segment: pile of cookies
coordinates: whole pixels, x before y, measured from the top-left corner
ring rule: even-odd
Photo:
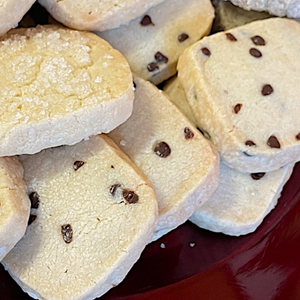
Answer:
[[[0,43],[0,64],[2,69],[0,95],[2,110],[0,117],[0,175],[2,179],[2,197],[0,201],[0,260],[10,274],[25,292],[36,299],[95,299],[120,283],[140,256],[147,244],[158,239],[188,220],[203,228],[236,236],[253,232],[276,204],[285,183],[291,175],[294,164],[300,159],[300,125],[298,119],[297,87],[299,67],[297,38],[300,33],[300,26],[296,21],[278,18],[270,18],[208,36],[221,2],[206,0],[143,0],[109,1],[40,0],[33,6],[47,9],[50,15],[46,25],[30,26],[36,22],[27,14],[20,23],[27,28],[14,28],[34,1],[22,1],[22,9],[2,27]],[[0,7],[0,13],[12,14],[16,3],[12,0]]]

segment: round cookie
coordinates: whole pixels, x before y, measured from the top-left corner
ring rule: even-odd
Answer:
[[[54,0],[39,0],[40,4],[45,7],[52,16],[54,18],[61,23],[71,28],[82,30],[95,31],[95,30],[102,31],[118,27],[122,24],[126,23],[142,14],[150,8],[164,1],[165,0],[116,0],[112,1],[100,0],[66,0],[62,1]]]
[[[11,30],[0,41],[0,64],[2,72],[0,76],[1,85],[0,90],[1,111],[0,116],[0,156],[20,154],[33,154],[45,148],[68,144],[73,144],[91,135],[110,131],[126,120],[131,115],[133,104],[133,93],[132,74],[126,59],[105,41],[93,33],[73,30],[53,25],[46,25],[33,28],[23,28]]]
[[[0,4],[0,36],[4,35],[7,32],[11,29],[18,26],[18,24],[26,13],[30,8],[35,1],[36,0],[2,0]]]
[[[0,262],[23,236],[27,227],[30,210],[30,201],[27,192],[26,186],[23,180],[23,167],[16,157],[0,157],[0,187],[1,191],[0,195]]]
[[[233,4],[243,8],[243,9],[247,10],[266,11],[273,15],[279,16],[281,17],[286,16],[290,18],[299,18],[300,16],[300,1],[298,0],[264,0],[266,1],[258,0],[230,0]]]

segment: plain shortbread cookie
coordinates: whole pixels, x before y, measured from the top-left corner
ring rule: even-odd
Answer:
[[[222,160],[232,167],[243,172],[266,172],[277,169],[284,165],[297,162],[300,158],[300,122],[299,115],[300,111],[299,92],[300,69],[299,50],[300,25],[295,21],[287,19],[273,18],[258,21],[204,38],[187,49],[179,59],[178,68],[178,77],[191,107],[200,129],[210,135],[212,142],[216,145]]]
[[[281,17],[286,16],[290,18],[299,18],[300,16],[300,1],[298,0],[230,0],[233,4],[243,8],[243,9],[247,10],[266,11],[273,15],[279,16]]]
[[[34,208],[31,212],[31,222],[24,236],[2,262],[10,274],[22,288],[26,292],[31,296],[39,299],[66,300],[93,299],[102,295],[110,289],[119,284],[136,261],[151,237],[155,228],[157,219],[157,202],[153,187],[145,176],[116,146],[107,136],[94,136],[73,146],[63,146],[44,150],[34,155],[25,155],[20,158],[25,170],[25,179]]]
[[[145,174],[154,185],[158,201],[159,216],[157,228],[152,240],[155,240],[185,222],[199,206],[203,204],[217,187],[219,170],[219,156],[214,148],[168,98],[166,94],[148,81],[135,77],[134,81],[136,85],[134,110],[131,117],[124,123],[108,134]]]
[[[30,210],[30,201],[28,197],[25,183],[23,179],[23,168],[17,157],[0,157],[0,188],[1,192],[0,201],[0,262],[5,256],[23,236],[27,227]]]
[[[93,33],[77,31],[57,26],[52,25],[26,29],[16,29],[12,30],[0,40],[0,65],[2,71],[0,77],[1,86],[0,91],[1,112],[0,117],[0,156],[20,154],[33,154],[45,148],[68,144],[73,144],[91,135],[110,131],[123,122],[131,115],[133,103],[133,96],[132,75],[128,63],[122,55],[105,41]]]
[[[16,27],[23,17],[33,4],[36,0],[1,0],[0,3],[0,36],[4,35],[4,34],[12,28]]]
[[[294,165],[288,165],[274,171],[267,173],[256,173],[252,174],[239,172],[221,163],[220,166],[220,175],[219,184],[217,189],[206,203],[202,206],[191,216],[190,221],[202,228],[217,232],[221,232],[228,235],[238,236],[247,234],[255,231],[262,222],[265,217],[276,205],[281,194],[284,185],[290,177]]]

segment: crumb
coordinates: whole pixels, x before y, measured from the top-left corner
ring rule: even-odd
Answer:
[[[161,243],[160,246],[160,248],[165,249],[166,247],[167,246],[163,243]]]

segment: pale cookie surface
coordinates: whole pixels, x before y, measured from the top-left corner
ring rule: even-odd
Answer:
[[[175,75],[178,58],[183,50],[204,36],[208,34],[211,28],[214,17],[214,10],[210,0],[165,0],[164,2],[152,8],[127,24],[115,29],[103,32],[96,32],[125,56],[129,63],[133,72],[140,77],[153,83],[157,84]]]
[[[272,18],[267,20],[257,21],[225,32],[221,32],[203,39],[189,48],[180,58],[178,66],[178,77],[186,95],[187,99],[193,110],[199,128],[210,135],[212,141],[216,146],[221,155],[223,161],[232,167],[243,172],[265,172],[277,169],[289,163],[294,163],[300,160],[300,122],[299,115],[300,111],[299,92],[300,69],[299,48],[300,25],[296,21],[278,18]]]
[[[36,0],[1,0],[0,3],[0,36],[4,35],[4,34],[12,28],[16,27],[21,20],[22,18],[30,8],[35,1]]]
[[[3,261],[4,266],[24,291],[34,298],[58,300],[95,299],[120,283],[138,258],[154,232],[157,218],[157,203],[155,193],[148,180],[116,146],[107,136],[94,136],[73,146],[64,146],[44,150],[34,155],[25,155],[20,157],[25,171],[25,179],[33,206],[29,225],[25,235]]]
[[[293,169],[293,165],[288,165],[274,171],[267,173],[241,173],[221,163],[220,166],[220,176],[219,185],[217,189],[206,203],[197,210],[189,220],[200,227],[209,230],[235,236],[244,235],[255,231],[262,222],[265,217],[276,205],[280,196],[284,185],[290,177]]]
[[[188,102],[187,102],[183,88],[182,88],[178,79],[177,76],[174,76],[165,83],[163,87],[164,92],[166,92],[172,102],[183,112],[194,125],[196,124],[196,121],[191,108]]]
[[[280,16],[280,17],[287,16],[291,18],[299,18],[300,16],[300,1],[298,0],[230,0],[232,3],[246,10],[266,11],[273,15]]]
[[[39,0],[40,4],[45,7],[48,11],[56,20],[69,27],[76,29],[93,31],[96,30],[102,31],[118,27],[122,24],[126,23],[142,14],[150,8],[164,1],[162,0],[116,0],[112,1],[102,0],[65,0],[61,1],[53,0]]]
[[[5,256],[23,236],[27,227],[30,210],[30,201],[28,197],[25,183],[23,180],[23,167],[16,157],[1,157],[0,160],[0,213],[0,262]]]
[[[132,115],[126,122],[108,134],[145,174],[153,184],[157,195],[159,211],[159,219],[155,234],[152,239],[154,240],[167,233],[186,221],[199,206],[203,204],[217,187],[219,168],[219,157],[214,148],[168,98],[165,93],[159,90],[151,83],[135,77],[134,81],[136,85],[134,110]]]
[[[12,30],[0,40],[0,65],[2,71],[0,77],[0,100],[2,109],[0,115],[0,156],[19,154],[33,154],[45,148],[66,144],[73,144],[91,135],[110,131],[128,118],[132,111],[133,99],[132,75],[126,59],[107,43],[96,35],[88,32],[81,32],[51,25],[25,29],[18,29]]]

